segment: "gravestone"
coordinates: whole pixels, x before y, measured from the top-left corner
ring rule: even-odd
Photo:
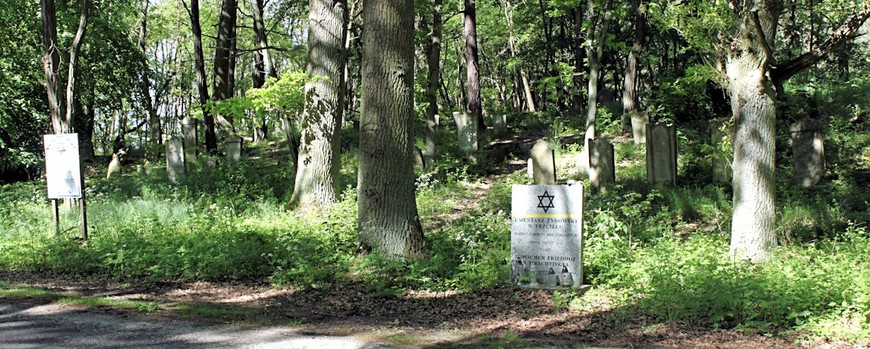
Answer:
[[[519,287],[547,288],[580,288],[582,283],[583,189],[582,185],[516,185],[512,186],[511,255],[511,282]]]
[[[612,144],[605,139],[587,139],[586,147],[589,151],[589,177],[592,184],[598,187],[609,185],[615,182],[614,148]]]
[[[183,144],[185,156],[185,160],[190,161],[195,159],[197,154],[196,145],[197,147],[197,120],[189,116],[187,116],[182,119],[182,124]]]
[[[507,133],[506,115],[503,114],[493,115],[493,127],[494,135],[498,137],[502,136]]]
[[[182,139],[175,137],[171,137],[165,141],[166,147],[166,160],[167,172],[170,182],[177,183],[180,178],[184,175],[185,170],[183,144]]]
[[[546,140],[541,139],[536,142],[531,151],[531,160],[532,176],[535,184],[544,185],[555,184],[556,182],[555,154],[553,149]]]
[[[794,162],[794,175],[793,180],[794,184],[805,188],[814,186],[821,180],[825,172],[824,145],[824,123],[820,121],[808,118],[803,118],[790,126],[791,137]]]
[[[649,115],[645,112],[633,111],[629,113],[629,116],[632,128],[633,139],[635,144],[641,144],[646,142],[646,138],[647,126],[649,123]]]
[[[233,162],[237,162],[241,160],[242,138],[237,136],[230,136],[224,141],[226,149],[226,157],[228,161]]]
[[[677,164],[676,139],[676,135],[675,128],[663,125],[648,125],[646,136],[647,158],[647,173],[648,181],[653,184],[666,183],[672,185],[676,185]]]
[[[731,183],[732,177],[732,165],[733,151],[731,146],[734,134],[733,127],[729,118],[712,119],[710,126],[712,153],[711,157],[712,165],[712,173],[713,181],[719,183]]]
[[[112,158],[109,165],[108,164],[106,179],[109,179],[113,177],[117,177],[121,175],[122,171],[121,157],[126,153],[123,149],[117,152],[113,153]]]
[[[478,130],[477,119],[472,117],[468,113],[460,112],[453,112],[453,116],[457,127],[458,143],[463,150],[470,151],[474,151],[478,150],[478,136],[477,132]]]

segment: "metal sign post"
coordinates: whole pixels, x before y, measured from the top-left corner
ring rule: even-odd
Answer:
[[[49,199],[53,201],[53,213],[56,233],[59,233],[60,216],[58,206],[58,199],[79,199],[81,214],[81,225],[84,239],[88,238],[84,189],[84,179],[79,152],[79,144],[77,134],[58,134],[44,135],[47,195]]]

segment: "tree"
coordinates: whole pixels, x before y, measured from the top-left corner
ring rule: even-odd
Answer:
[[[604,10],[595,0],[588,0],[586,12],[587,20],[587,25],[586,40],[584,44],[589,70],[589,74],[587,96],[587,105],[586,128],[585,139],[590,139],[595,138],[595,125],[597,113],[598,87],[601,68],[600,62],[603,56],[606,37],[610,26],[611,12],[614,0],[607,0]]]
[[[142,83],[141,85],[142,97],[147,114],[147,121],[149,129],[151,145],[147,150],[147,156],[153,160],[157,159],[160,153],[158,145],[161,144],[161,124],[151,94],[151,80],[150,67],[147,59],[143,59],[142,72]],[[142,11],[139,35],[138,40],[139,46],[144,58],[147,54],[146,40],[147,34],[147,23],[149,4],[149,0],[142,0]]]
[[[215,49],[213,71],[213,101],[218,102],[233,97],[234,73],[234,65],[235,59],[234,54],[235,30],[237,15],[237,0],[222,0],[221,8],[218,25],[218,33],[215,40]],[[231,115],[216,115],[216,122],[219,129],[224,133],[229,133],[233,132],[233,119]]]
[[[307,72],[312,78],[306,85],[306,101],[302,119],[302,131],[294,192],[290,203],[299,206],[302,210],[332,206],[336,201],[336,183],[339,171],[340,129],[344,105],[344,98],[342,89],[346,59],[345,42],[347,16],[346,1],[311,0],[309,6],[309,35]]]
[[[182,1],[189,15],[191,23],[194,45],[196,83],[198,88],[200,105],[203,115],[205,127],[205,133],[206,149],[209,153],[213,153],[217,151],[217,140],[215,130],[215,121],[209,110],[208,105],[209,95],[206,78],[204,58],[202,42],[202,32],[200,23],[199,8],[199,0],[191,0],[189,8],[186,2]]]
[[[73,131],[72,126],[75,115],[75,109],[73,105],[75,100],[76,84],[76,70],[82,43],[86,32],[89,9],[88,0],[82,0],[78,28],[69,49],[69,54],[65,101],[65,107],[59,103],[62,98],[58,89],[58,85],[60,62],[60,52],[61,46],[58,41],[57,34],[57,18],[54,0],[40,0],[42,19],[43,45],[43,55],[42,59],[45,78],[45,83],[52,126],[55,133],[68,133]]]
[[[622,98],[623,104],[623,119],[637,108],[637,97],[636,93],[638,73],[638,56],[641,54],[646,37],[646,15],[644,7],[643,0],[635,0],[633,6],[635,13],[635,34],[634,41],[627,58],[625,73],[623,81],[623,94]],[[628,124],[629,120],[624,120],[624,124]]]
[[[423,152],[426,167],[430,167],[434,162],[436,151],[435,137],[436,133],[436,120],[439,110],[437,97],[441,79],[441,65],[442,19],[441,12],[442,0],[434,0],[434,5],[432,9],[432,18],[431,31],[428,30],[429,26],[427,18],[424,13],[421,20],[424,31],[429,31],[429,40],[425,49],[427,65],[427,84],[425,94],[425,100],[427,104],[424,120],[425,124],[425,130],[424,138],[425,148]]]
[[[416,204],[412,158],[413,136],[412,131],[414,114],[413,101],[414,53],[413,49],[414,29],[413,15],[414,9],[412,0],[367,0],[363,7],[363,19],[365,27],[362,40],[362,81],[358,192],[359,221],[358,228],[361,247],[364,251],[376,250],[394,258],[417,255],[424,250],[424,240]]]
[[[480,73],[478,47],[476,9],[476,0],[465,0],[464,21],[464,31],[465,35],[467,87],[467,104],[466,109],[469,114],[469,118],[476,120],[478,132],[478,141],[479,143],[485,130],[485,125],[483,121],[480,88]]]
[[[733,143],[733,202],[731,244],[730,253],[733,259],[761,262],[767,260],[775,243],[775,118],[777,114],[777,86],[787,79],[816,63],[832,51],[850,39],[870,15],[870,4],[865,2],[854,9],[854,14],[822,43],[806,53],[782,63],[777,63],[774,56],[777,30],[783,7],[782,0],[735,0],[731,2],[737,32],[730,44],[726,67],[735,131]]]

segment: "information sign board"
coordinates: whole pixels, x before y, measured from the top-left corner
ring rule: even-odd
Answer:
[[[77,134],[58,134],[44,135],[44,141],[46,168],[47,191],[49,199],[74,198],[82,198],[81,185],[81,177],[79,151]]]

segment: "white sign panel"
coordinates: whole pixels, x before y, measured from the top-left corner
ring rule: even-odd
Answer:
[[[47,189],[48,198],[52,199],[65,198],[81,198],[81,177],[79,151],[77,134],[60,134],[44,135]]]
[[[512,190],[511,259],[511,280],[515,285],[523,287],[559,288],[579,288],[582,283],[582,238],[583,216],[583,186],[576,184],[571,186],[563,185],[513,185]]]

